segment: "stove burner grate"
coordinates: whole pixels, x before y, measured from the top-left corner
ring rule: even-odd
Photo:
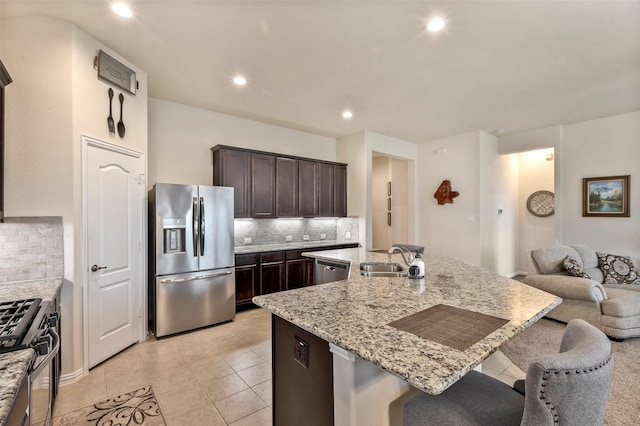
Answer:
[[[36,298],[7,302],[0,302],[0,350],[13,348],[20,345],[40,307],[41,299]]]

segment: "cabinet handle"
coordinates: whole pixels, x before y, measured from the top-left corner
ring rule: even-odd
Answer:
[[[188,277],[178,278],[169,278],[160,280],[160,283],[178,283],[182,282],[198,280],[214,278],[218,277],[233,274],[229,271],[225,272],[207,275],[192,276]]]

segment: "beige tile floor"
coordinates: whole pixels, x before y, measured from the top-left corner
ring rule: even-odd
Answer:
[[[233,322],[156,340],[152,338],[129,348],[109,360],[90,370],[89,374],[77,382],[62,387],[55,403],[53,425],[58,424],[57,417],[99,401],[151,384],[169,426],[188,425],[250,425],[254,426],[271,425],[271,327],[270,314],[264,309],[253,309],[238,313]],[[483,371],[509,384],[525,375],[499,351],[483,363]]]

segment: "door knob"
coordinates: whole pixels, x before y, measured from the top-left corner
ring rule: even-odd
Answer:
[[[94,264],[91,268],[90,268],[92,272],[95,272],[101,269],[105,269],[108,267],[104,266],[99,266]]]

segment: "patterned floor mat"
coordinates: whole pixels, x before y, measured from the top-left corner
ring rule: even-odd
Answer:
[[[103,426],[165,426],[166,424],[157,401],[150,385],[94,404],[67,414],[53,420],[53,425],[68,426],[88,425]]]

